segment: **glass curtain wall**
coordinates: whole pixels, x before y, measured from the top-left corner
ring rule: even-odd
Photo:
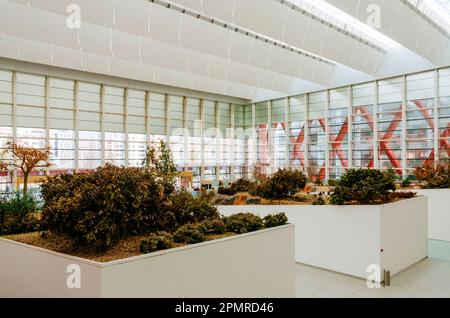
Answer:
[[[33,172],[30,188],[35,187],[40,178],[46,175],[92,170],[107,163],[123,166],[141,166],[148,145],[158,145],[160,140],[167,141],[172,151],[174,160],[180,171],[192,171],[193,185],[198,188],[203,180],[230,180],[242,177],[253,163],[246,160],[246,145],[252,146],[251,136],[242,135],[238,138],[230,128],[244,129],[245,124],[251,127],[252,123],[244,106],[212,100],[172,95],[126,87],[122,87],[5,70],[0,70],[0,151],[4,152],[8,142],[14,141],[19,144],[42,149],[50,146],[52,167]],[[0,176],[0,193],[9,193],[23,182],[21,172],[1,171]],[[11,159],[4,154],[2,160],[7,161]]]
[[[257,163],[260,172],[268,174],[281,167],[286,166],[306,170],[314,176],[323,179],[337,179],[349,168],[364,168],[395,169],[400,179],[413,175],[415,167],[449,159],[450,155],[450,68],[435,70],[406,75],[296,96],[254,104],[255,116]],[[285,106],[287,102],[287,109],[284,113],[280,112]],[[281,144],[286,143],[287,153]],[[285,133],[286,125],[289,132]],[[247,111],[252,108],[249,104]]]

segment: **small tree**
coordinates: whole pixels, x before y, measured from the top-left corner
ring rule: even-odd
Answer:
[[[7,145],[7,151],[13,155],[13,159],[10,165],[21,170],[23,174],[24,179],[24,183],[23,194],[26,195],[28,191],[28,181],[30,173],[35,169],[40,168],[46,168],[52,165],[49,161],[51,152],[49,147],[42,149],[18,145],[14,143],[8,142]]]
[[[4,171],[7,170],[7,166],[9,166],[4,162],[0,160],[0,171]]]
[[[435,164],[427,164],[423,167],[416,167],[415,172],[414,172],[417,179],[421,184],[422,188],[450,188],[450,163],[443,161]]]
[[[175,185],[175,181],[178,174],[177,168],[173,160],[172,152],[165,142],[161,140],[158,149],[154,146],[148,146],[143,164],[155,177],[161,180],[165,188],[165,192],[169,193],[173,192]]]

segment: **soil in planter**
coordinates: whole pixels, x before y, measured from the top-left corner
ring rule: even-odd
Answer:
[[[74,243],[70,238],[49,233],[45,239],[41,237],[40,233],[34,232],[35,233],[30,233],[4,236],[4,238],[27,244],[46,249],[87,259],[99,262],[106,262],[141,255],[140,248],[141,240],[147,236],[135,236],[124,239],[120,241],[113,247],[105,252],[101,253],[77,246]],[[207,236],[208,241],[236,235],[236,233],[226,233],[218,235],[216,234]],[[174,247],[179,247],[187,245],[187,244],[174,243]]]

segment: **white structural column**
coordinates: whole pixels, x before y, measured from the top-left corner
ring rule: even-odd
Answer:
[[[13,143],[16,144],[17,142],[17,75],[16,71],[13,71],[12,76],[12,113]],[[13,169],[11,178],[12,184],[12,188],[15,189],[17,182],[17,173],[16,169]],[[14,161],[16,161],[16,158],[13,158]]]
[[[304,167],[305,173],[309,178],[309,170],[308,172],[309,164],[309,138],[310,134],[309,123],[309,101],[308,94],[305,94],[304,97],[305,116],[304,131],[304,139],[303,143],[304,149]]]
[[[407,176],[407,151],[406,147],[407,145],[406,141],[407,125],[406,115],[407,103],[407,89],[406,76],[403,76],[402,79],[402,125],[401,148],[401,153],[402,159],[401,157],[402,169],[402,179],[405,179]]]
[[[146,91],[145,94],[145,111],[144,115],[145,119],[145,127],[146,141],[147,147],[150,143],[150,123],[149,125],[150,119],[150,104],[151,96],[149,91]]]
[[[378,169],[379,167],[379,142],[378,121],[378,113],[379,109],[378,105],[379,101],[378,96],[378,81],[374,81],[374,85],[373,116],[373,141],[372,139],[373,145],[373,155],[374,169]]]
[[[352,85],[348,86],[348,167],[350,170],[353,166],[353,100]]]
[[[169,118],[169,102],[170,96],[167,94],[165,94],[164,102],[165,116],[165,131],[166,141],[167,145],[170,145],[170,130],[169,123],[170,125]]]
[[[440,142],[439,119],[439,71],[435,69],[434,74],[434,99],[433,112],[434,116],[433,121],[434,125],[434,129],[433,133],[434,137],[434,162],[437,163],[439,162],[440,154]]]
[[[255,168],[258,162],[257,142],[256,122],[256,105],[254,102],[252,105],[252,150],[252,154],[251,152],[253,165]]]
[[[124,128],[125,142],[125,166],[129,167],[129,120],[128,101],[129,89],[125,87],[124,96]]]
[[[44,120],[45,128],[45,147],[50,148],[50,100],[49,96],[50,88],[50,80],[49,76],[45,76],[45,98],[44,96],[45,103],[45,122]],[[46,166],[45,170],[45,174],[49,176],[49,172],[50,168]]]
[[[285,164],[286,166],[291,167],[290,156],[289,148],[290,142],[290,99],[291,98],[287,97],[285,103],[285,110],[284,108],[285,116],[285,136],[286,134],[285,141]]]
[[[230,104],[229,109],[230,124],[229,128],[226,132],[227,148],[227,152],[228,160],[230,167],[230,180],[235,180],[235,164],[236,160],[235,145],[236,140],[234,130],[235,132],[235,104]]]
[[[273,136],[272,127],[272,101],[271,99],[268,103],[268,113],[267,132],[268,154],[269,154],[268,158],[269,158],[268,168],[268,172],[270,175],[273,171],[273,164],[274,160],[271,160],[274,158],[273,153],[274,149],[272,143],[272,134]]]
[[[100,94],[100,120],[101,140],[101,164],[104,165],[105,163],[105,151],[106,147],[105,134],[105,127],[104,123],[105,119],[105,106],[104,108],[105,100],[105,85],[101,83]]]
[[[187,105],[188,99],[187,97],[183,97],[183,134],[182,138],[183,142],[183,155],[184,169],[182,170],[187,171],[188,169],[189,152],[188,135],[189,137],[188,130],[188,115]]]
[[[200,99],[200,129],[201,149],[201,165],[200,172],[201,176],[200,180],[201,184],[204,180],[204,162],[205,164],[204,155],[204,148],[205,150],[204,143],[204,136],[203,132],[204,124],[204,100],[202,99]]]
[[[75,157],[74,155],[75,162],[75,166],[74,164],[75,171],[79,171],[79,123],[78,125],[79,119],[79,81],[76,80],[74,83],[74,119],[75,141]]]
[[[214,135],[215,137],[216,159],[216,163],[215,172],[216,180],[220,180],[221,158],[220,145],[219,136],[222,134],[219,134],[220,128],[220,109],[219,102],[215,101],[215,106],[214,104],[215,110],[215,130],[216,130]]]
[[[330,140],[329,119],[330,99],[330,91],[326,89],[326,102],[325,123],[325,137],[326,141],[325,148],[326,146],[325,157],[325,182],[328,182],[329,178],[330,162],[329,157],[331,156],[329,155],[330,149]]]

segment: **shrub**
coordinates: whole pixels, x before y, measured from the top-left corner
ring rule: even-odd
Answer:
[[[180,243],[184,243],[191,244],[198,243],[202,242],[206,240],[206,231],[205,227],[200,224],[186,224],[182,226],[174,233],[174,234],[173,238],[175,242]]]
[[[405,188],[410,186],[411,182],[409,178],[409,177],[407,178],[403,180],[402,179],[401,186],[402,187],[404,187]]]
[[[415,170],[415,175],[417,179],[421,184],[421,187],[430,189],[435,188],[450,188],[450,163],[443,163],[437,164],[428,164],[423,167],[417,167]]]
[[[177,167],[174,162],[172,153],[169,146],[164,141],[160,140],[159,148],[153,146],[147,147],[145,158],[143,161],[143,164],[154,177],[158,179],[159,182],[162,186],[166,194],[172,193],[175,189],[176,179],[178,175]]]
[[[398,191],[394,192],[388,193],[386,200],[388,202],[394,201],[400,199],[408,199],[416,196],[417,193],[415,192],[405,192]]]
[[[127,168],[108,165],[88,174],[78,174],[49,177],[42,187],[42,195],[45,202],[43,208],[42,225],[44,229],[60,234],[66,234],[77,242],[101,250],[113,246],[118,240],[133,235],[142,235],[159,230],[163,230],[172,221],[166,211],[167,200],[162,187],[148,170],[141,168]]]
[[[255,183],[245,178],[240,178],[231,184],[230,187],[226,188],[222,187],[219,187],[218,192],[218,194],[229,195],[234,195],[241,192],[250,192],[254,189]]]
[[[172,193],[169,197],[168,208],[167,212],[172,221],[168,229],[175,229],[187,223],[192,223],[201,222],[205,220],[218,218],[221,216],[218,212],[217,207],[210,203],[208,198],[202,196],[198,197],[193,197],[185,188]]]
[[[326,204],[325,200],[324,200],[322,195],[320,195],[310,204],[315,205],[324,205]]]
[[[35,200],[32,196],[27,194],[25,195],[19,192],[14,194],[12,198],[4,198],[0,200],[0,234],[14,234],[32,232],[39,230],[39,219],[33,214],[37,212],[37,205]]]
[[[251,197],[246,199],[246,204],[249,205],[257,205],[261,204],[261,200],[262,199],[258,198]]]
[[[223,195],[227,195],[231,196],[235,194],[236,192],[231,189],[231,187],[226,188],[224,187],[219,187],[218,190],[218,194]]]
[[[147,238],[143,239],[140,244],[140,252],[144,254],[152,252],[158,250],[162,250],[167,249],[173,247],[173,235],[167,232],[162,231],[158,231],[160,232],[150,234]]]
[[[257,186],[256,190],[256,194],[262,197],[269,199],[282,199],[296,194],[299,190],[304,188],[307,180],[305,176],[301,171],[297,170],[280,169],[271,177],[263,181]]]
[[[293,201],[300,202],[308,202],[312,200],[313,196],[308,194],[303,193],[299,193],[289,198],[293,200]]]
[[[332,186],[332,187],[336,186],[337,183],[336,180],[334,180],[330,179],[329,181],[328,179],[328,186]]]
[[[230,197],[231,196],[217,195],[213,203],[217,205],[233,205],[235,201],[235,197],[234,196]]]
[[[287,223],[288,221],[288,219],[285,213],[281,212],[273,215],[269,215],[265,216],[263,220],[264,224],[265,227],[269,228],[283,225]]]
[[[395,177],[394,172],[390,171],[384,173],[378,170],[368,169],[361,169],[355,170],[351,169],[339,179],[332,195],[331,196],[331,203],[335,205],[342,205],[353,201],[361,204],[376,203],[383,199],[381,198],[386,195],[391,191],[395,191],[395,186],[394,181]]]
[[[226,226],[223,220],[216,218],[218,219],[206,220],[201,223],[201,226],[203,226],[204,231],[209,234],[222,234],[226,232]]]
[[[225,218],[224,220],[227,230],[236,233],[245,233],[255,231],[261,229],[263,226],[263,221],[260,217],[250,213],[238,213]]]

